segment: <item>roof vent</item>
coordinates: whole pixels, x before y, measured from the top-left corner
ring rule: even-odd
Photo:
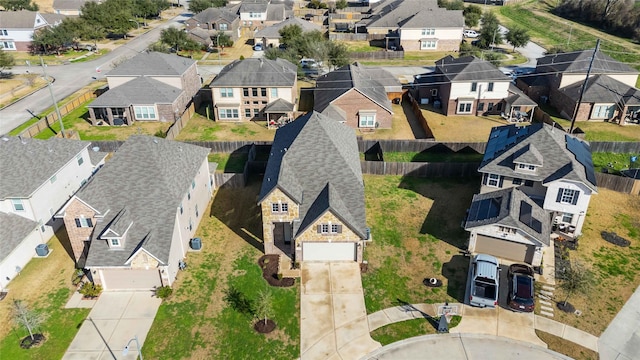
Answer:
[[[153,139],[153,142],[156,144],[158,144],[158,140],[157,139]]]
[[[7,141],[9,141],[9,138],[7,136],[3,136],[2,139],[2,140],[6,142]]]
[[[101,149],[99,148],[101,147],[95,146],[93,148],[92,146],[92,151],[97,152]]]

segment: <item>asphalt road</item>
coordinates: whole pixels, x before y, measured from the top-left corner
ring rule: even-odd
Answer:
[[[171,26],[175,26],[190,16],[190,14],[184,13],[163,24],[135,38],[104,56],[92,61],[66,65],[46,66],[46,73],[55,79],[52,87],[56,100],[60,101],[98,78],[103,78],[106,72],[112,68],[113,64],[131,57],[145,49],[159,38],[161,30]],[[28,120],[32,117],[27,110],[37,114],[52,106],[53,102],[47,88],[43,88],[0,111],[0,134],[5,134]],[[14,73],[24,73],[28,72],[42,74],[43,70],[40,66],[17,66],[10,70]]]

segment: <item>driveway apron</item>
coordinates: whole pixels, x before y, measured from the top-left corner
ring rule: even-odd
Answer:
[[[141,348],[142,347],[160,305],[161,300],[153,296],[152,291],[140,291],[136,292],[103,292],[93,307],[88,317],[82,324],[77,334],[64,355],[63,360],[81,359],[85,360],[130,359],[136,359],[138,355],[137,346],[134,339],[136,335]],[[129,344],[129,350],[127,355],[123,356],[123,349]]]
[[[370,337],[359,266],[356,262],[306,262],[302,264],[301,279],[301,298],[300,302],[301,310],[301,360],[330,359],[357,359],[382,346]]]

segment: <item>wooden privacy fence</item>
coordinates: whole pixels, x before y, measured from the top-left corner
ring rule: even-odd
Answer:
[[[169,128],[166,134],[166,139],[173,140],[177,137],[180,132],[188,122],[195,112],[195,102],[192,101],[190,105],[183,113],[178,120],[173,123]]]
[[[592,152],[602,152],[621,153],[636,154],[640,154],[640,142],[590,142]]]
[[[217,188],[225,187],[228,188],[240,188],[244,187],[246,183],[245,181],[245,177],[243,173],[220,173],[216,172],[213,174],[215,183]]]
[[[459,163],[430,163],[408,162],[390,162],[368,161],[361,161],[361,169],[364,174],[383,175],[396,175],[418,177],[465,177],[478,176],[477,170],[480,164],[479,162]]]
[[[387,51],[381,50],[383,51],[365,52],[350,52],[349,55],[351,59],[366,60],[379,60],[400,59],[404,59],[404,51]]]
[[[636,180],[631,178],[615,175],[603,173],[596,173],[596,178],[597,186],[603,188],[609,189],[617,192],[633,194],[634,195],[640,195],[640,180]]]
[[[435,136],[429,126],[427,120],[424,116],[418,103],[411,93],[407,91],[404,98],[405,100],[409,100],[411,105],[412,111],[418,122],[425,132],[427,139],[435,140]]]
[[[53,111],[20,133],[19,136],[31,138],[52,125],[58,120],[57,112]],[[96,97],[94,90],[89,90],[59,108],[61,116],[63,117],[72,111],[78,108],[87,101]]]
[[[333,41],[362,41],[381,40],[385,39],[386,35],[384,34],[351,33],[329,33],[329,39]]]

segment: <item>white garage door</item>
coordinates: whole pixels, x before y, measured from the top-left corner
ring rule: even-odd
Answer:
[[[356,244],[351,242],[336,242],[332,243],[326,242],[307,242],[303,244],[303,261],[339,261],[344,260],[355,261],[356,256],[355,247]]]
[[[144,290],[151,289],[162,286],[159,272],[157,269],[143,270],[133,270],[124,269],[120,270],[101,270],[104,290]]]
[[[535,250],[535,246],[490,237],[481,235],[478,235],[476,241],[475,252],[489,254],[499,258],[521,262],[525,262],[531,264]]]

